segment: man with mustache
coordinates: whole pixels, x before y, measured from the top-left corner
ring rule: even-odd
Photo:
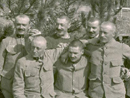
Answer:
[[[16,15],[15,22],[15,26],[14,35],[11,36],[4,39],[3,40],[0,45],[0,80],[2,93],[3,93],[5,98],[13,98],[12,91],[12,85],[14,70],[15,64],[17,60],[25,55],[26,55],[26,51],[24,46],[25,46],[24,38],[24,34],[27,33],[30,27],[30,20],[28,16],[26,15],[18,15],[17,17]]]
[[[47,42],[45,38],[41,36],[34,36],[34,37],[31,42],[31,53],[26,56],[21,58],[17,61],[14,73],[13,90],[14,98],[55,98],[54,86],[53,85],[54,80],[53,75],[53,65],[54,63],[60,55],[63,49],[64,48],[60,48],[54,49],[46,50],[47,46]]]
[[[123,81],[121,78],[122,69],[124,69],[123,60],[126,59],[130,60],[130,48],[128,45],[124,44],[118,42],[114,39],[116,31],[116,27],[114,23],[108,21],[101,23],[100,35],[95,42],[89,43],[86,47],[90,52],[90,63],[89,86],[88,95],[89,93],[90,98],[125,98],[125,93],[126,93]],[[129,74],[128,75],[129,77]]]
[[[70,43],[68,47],[68,57],[67,55],[68,60],[67,61],[63,63],[60,58],[54,65],[55,79],[55,91],[57,94],[56,98],[89,98],[86,96],[87,88],[87,83],[88,73],[88,69],[89,69],[87,65],[88,63],[87,58],[83,55],[84,53],[84,47],[83,43],[79,40],[74,40],[71,42]]]
[[[66,44],[73,40],[73,38],[69,35],[68,30],[68,29],[70,26],[71,25],[70,20],[67,16],[61,16],[57,18],[57,26],[56,33],[53,35],[49,37],[46,37],[46,39],[48,43],[47,44],[47,48],[50,48],[48,49],[52,48],[51,49],[56,48],[60,46],[61,45]]]

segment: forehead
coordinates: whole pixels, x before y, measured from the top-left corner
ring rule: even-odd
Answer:
[[[25,17],[19,17],[17,18],[16,19],[16,23],[27,24],[29,24],[29,20],[30,22],[29,18]]]
[[[101,25],[101,29],[102,31],[106,31],[111,32],[113,29],[114,28],[110,25]]]
[[[57,18],[57,23],[67,24],[68,22],[69,21],[65,18]]]
[[[91,22],[88,22],[88,26],[97,27],[99,26],[99,21],[95,21]]]
[[[38,47],[42,47],[46,45],[46,42],[34,40],[32,42],[32,46]]]
[[[74,47],[70,46],[69,48],[69,52],[80,52],[81,50],[81,48],[79,47]]]

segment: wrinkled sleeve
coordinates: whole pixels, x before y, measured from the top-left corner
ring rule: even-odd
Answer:
[[[3,69],[4,62],[6,54],[5,47],[6,49],[6,44],[4,40],[3,40],[0,45],[0,75]],[[1,82],[1,77],[0,80]]]
[[[13,92],[14,98],[26,98],[24,94],[24,74],[22,66],[23,62],[19,61],[16,63],[16,69],[15,67],[14,75],[13,88]]]
[[[52,49],[48,50],[48,53],[50,54],[48,54],[54,64],[60,56],[64,48],[55,48],[57,49]]]

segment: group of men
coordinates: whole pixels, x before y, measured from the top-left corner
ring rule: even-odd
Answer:
[[[56,31],[53,36],[49,37],[44,37],[38,32],[34,30],[34,34],[30,34],[31,30],[30,25],[30,18],[26,15],[18,15],[15,19],[15,30],[13,35],[4,39],[0,44],[0,82],[1,86],[0,87],[5,98],[125,98],[126,92],[125,86],[123,81],[129,78],[130,75],[128,69],[124,67],[123,61],[126,59],[130,60],[130,47],[124,44],[117,42],[114,38],[116,31],[116,27],[114,23],[107,21],[100,23],[100,19],[92,17],[87,22],[86,34],[83,37],[76,39],[68,33],[68,29],[71,24],[69,18],[65,16],[59,17],[57,19],[57,23],[58,25]],[[126,94],[130,95],[130,93]]]

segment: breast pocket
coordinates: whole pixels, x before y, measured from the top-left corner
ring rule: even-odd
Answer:
[[[95,77],[91,75],[89,78],[90,81],[89,82],[90,89],[91,88],[93,89],[100,86],[101,84],[101,80],[97,77]]]
[[[116,77],[120,76],[121,66],[122,64],[123,66],[123,61],[121,60],[112,60],[110,63],[110,67],[109,74],[110,72],[110,77]]]
[[[112,88],[115,88],[113,89],[118,90],[118,89],[121,90],[119,89],[124,88],[124,84],[121,78],[119,77],[115,77],[113,78],[112,79]]]
[[[38,73],[36,72],[37,71],[31,68],[30,70],[26,70],[25,73],[25,84],[27,88],[34,87],[35,84],[37,79],[36,77]]]

